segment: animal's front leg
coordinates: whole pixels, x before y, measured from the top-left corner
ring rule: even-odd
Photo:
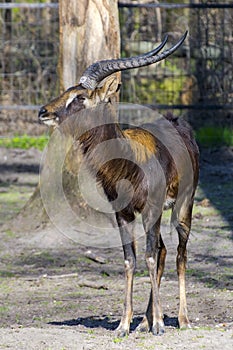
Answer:
[[[152,324],[151,330],[154,335],[160,335],[164,333],[164,326],[162,308],[161,310],[159,295],[159,289],[157,283],[156,273],[157,267],[156,257],[151,256],[147,256],[146,259],[147,264],[149,272],[151,283],[151,311],[149,310],[147,311],[151,312]],[[150,317],[149,312],[147,317]]]
[[[123,249],[124,250],[125,266],[125,297],[124,304],[123,313],[120,324],[117,329],[118,336],[123,337],[129,334],[130,324],[132,319],[133,313],[133,304],[132,300],[133,296],[133,278],[136,265],[136,259],[135,246],[133,236],[133,231],[131,225],[126,222],[118,215],[116,215],[117,220],[120,231]]]

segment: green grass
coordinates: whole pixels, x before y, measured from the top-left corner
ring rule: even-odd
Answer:
[[[204,146],[205,147],[211,147],[224,145],[229,146],[233,146],[233,130],[232,128],[222,127],[211,126],[207,127],[203,127],[196,131],[196,138],[200,145]]]
[[[122,338],[117,337],[113,339],[113,342],[116,344],[121,343],[123,340],[123,338]]]
[[[203,127],[197,130],[195,134],[196,134],[196,138],[198,142],[201,146],[208,147],[212,147],[224,145],[229,146],[233,146],[233,129],[225,127],[208,126],[210,127]],[[16,135],[12,137],[4,137],[0,138],[0,147],[13,148],[25,149],[34,148],[41,150],[47,145],[49,139],[49,135],[35,136],[30,136],[25,134],[23,135]]]
[[[13,137],[6,137],[0,138],[0,147],[13,148],[26,149],[35,148],[41,150],[45,149],[44,148],[47,144],[49,139],[47,135],[37,136],[39,137],[30,136],[25,134],[20,136],[17,135]]]

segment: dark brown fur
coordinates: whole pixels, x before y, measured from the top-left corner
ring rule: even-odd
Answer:
[[[142,322],[137,329],[141,331],[151,331],[155,334],[162,334],[164,330],[163,316],[159,296],[159,288],[165,264],[166,250],[160,231],[160,224],[163,209],[172,208],[172,221],[178,233],[179,241],[177,259],[177,269],[180,291],[180,306],[178,319],[181,328],[189,326],[185,292],[185,271],[187,256],[187,243],[191,226],[191,219],[194,195],[198,179],[198,149],[189,125],[182,120],[169,114],[152,124],[146,124],[141,127],[122,130],[116,121],[115,114],[115,109],[108,96],[113,83],[112,79],[107,85],[92,92],[78,87],[74,87],[66,91],[62,96],[43,107],[40,112],[40,119],[50,125],[60,125],[62,121],[68,117],[74,121],[70,128],[74,137],[79,143],[90,170],[96,175],[98,181],[102,186],[110,202],[113,202],[124,251],[126,284],[124,308],[123,315],[118,330],[120,337],[128,334],[133,313],[132,300],[133,275],[136,267],[136,256],[135,245],[131,223],[135,218],[135,212],[141,213],[146,237],[146,261],[151,281],[151,293],[146,313]],[[123,207],[119,210],[115,207],[114,201],[118,198],[119,192],[118,184],[122,180],[129,180],[121,186]],[[113,140],[116,140],[111,148],[106,147],[99,151],[97,146]],[[110,153],[117,155],[109,160]],[[100,100],[105,102],[100,104]]]

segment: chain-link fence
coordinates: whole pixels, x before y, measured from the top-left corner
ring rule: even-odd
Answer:
[[[215,1],[205,3],[200,1],[187,4],[160,4],[153,2],[153,4],[144,4],[120,2],[120,13],[122,37],[122,52],[127,56],[148,51],[153,47],[155,42],[161,41],[164,33],[168,33],[171,41],[177,40],[188,27],[189,31],[189,38],[182,47],[170,58],[158,65],[156,69],[152,66],[136,71],[129,71],[124,74],[124,78],[127,82],[123,87],[123,96],[132,101],[141,101],[162,107],[172,106],[179,108],[187,107],[192,108],[202,107],[209,108],[227,108],[232,106],[233,96],[233,5],[229,3],[221,5]]]
[[[187,108],[194,116],[196,110],[212,115],[217,114],[219,119],[232,116],[233,91],[233,5],[229,0],[221,4],[216,1],[193,0],[185,1],[181,4],[172,1],[164,3],[156,1],[128,1],[120,0],[119,5],[119,12],[121,28],[122,56],[130,56],[139,54],[150,50],[160,42],[165,33],[169,33],[169,43],[174,43],[188,28],[189,37],[181,48],[170,58],[156,65],[124,72],[122,76],[123,82],[121,92],[122,101],[153,105],[154,107],[163,109],[172,108],[181,111]],[[22,110],[30,110],[35,109],[58,94],[58,82],[57,69],[59,42],[58,3],[52,1],[45,3],[13,3],[6,1],[0,4],[0,109],[0,119],[8,118],[9,115],[16,120],[18,111],[22,114]]]
[[[58,55],[59,40],[58,5],[53,3],[39,4],[20,4],[4,3],[0,5],[0,22],[1,30],[0,53],[0,82],[1,106],[7,109],[22,107],[30,109],[35,105],[39,105],[43,101],[48,99],[56,92],[58,79],[56,70]]]

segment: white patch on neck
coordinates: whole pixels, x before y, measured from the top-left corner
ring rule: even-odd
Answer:
[[[57,122],[53,119],[47,119],[49,120],[45,120],[43,123],[48,126],[57,126]]]

